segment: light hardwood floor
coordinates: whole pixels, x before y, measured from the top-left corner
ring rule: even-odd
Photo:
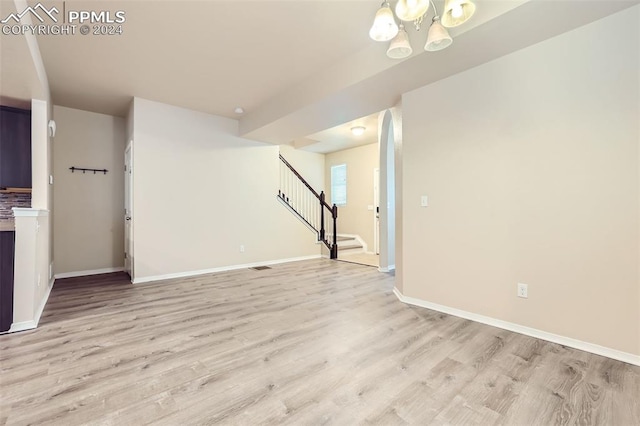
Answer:
[[[246,270],[132,286],[122,273],[57,281],[38,330],[0,337],[0,424],[119,425],[263,424],[334,425],[373,424],[493,424],[526,425],[563,424],[640,425],[640,369],[627,364],[429,310],[404,305],[392,294],[393,278],[370,267],[321,259],[276,266],[264,271]]]

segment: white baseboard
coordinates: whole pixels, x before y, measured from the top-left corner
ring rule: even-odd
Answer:
[[[55,280],[51,281],[53,282],[50,282],[48,287],[47,288],[46,293],[39,307],[35,317],[34,319],[35,327],[37,327],[45,307],[50,295]]]
[[[12,333],[34,329],[38,326],[37,325],[36,321],[32,320],[28,321],[25,321],[12,324],[10,329],[7,331],[0,334]]]
[[[47,288],[46,294],[41,302],[37,312],[34,319],[32,320],[13,323],[8,331],[1,333],[0,334],[19,332],[37,328],[39,322],[42,314],[50,295],[54,282],[54,280],[52,280]]]
[[[402,295],[398,289],[394,287],[393,292],[401,302],[433,310],[477,322],[536,338],[606,357],[628,363],[633,365],[640,366],[640,355],[636,355],[567,337],[505,321],[469,312],[445,306]]]
[[[137,284],[171,279],[192,277],[200,275],[252,268],[260,266],[267,266],[285,263],[316,259],[319,259],[323,256],[319,254],[318,255],[314,255],[292,258],[260,262],[253,263],[220,267],[208,269],[161,275],[137,278],[137,277],[133,280],[133,284]]]
[[[55,279],[60,279],[77,277],[94,275],[124,271],[124,267],[114,267],[112,268],[107,268],[92,270],[79,271],[55,274]]]
[[[380,267],[378,268],[379,272],[382,272],[387,273],[395,270],[395,265],[390,265],[387,267]]]

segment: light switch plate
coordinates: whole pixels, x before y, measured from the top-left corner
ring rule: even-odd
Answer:
[[[421,207],[427,207],[428,205],[428,196],[424,195],[422,196],[421,197]]]

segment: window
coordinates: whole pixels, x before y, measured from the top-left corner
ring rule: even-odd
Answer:
[[[347,201],[347,164],[340,164],[342,165],[331,166],[331,203],[340,206],[346,205]]]

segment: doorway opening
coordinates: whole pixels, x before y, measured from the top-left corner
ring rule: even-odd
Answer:
[[[374,169],[374,195],[373,193],[374,201],[374,253],[379,256],[380,252],[380,187],[380,167]]]
[[[124,161],[125,165],[124,174],[125,172],[124,187],[125,194],[124,207],[124,245],[125,243],[124,252],[124,271],[131,277],[132,281],[134,277],[133,264],[133,231],[132,227],[133,183],[132,167],[133,161],[133,141],[131,141],[126,148]]]
[[[382,113],[381,125],[379,126],[380,132],[380,142],[379,146],[380,154],[379,195],[379,245],[380,261],[379,270],[382,272],[389,272],[395,270],[396,234],[395,236],[396,222],[395,214],[396,208],[395,149],[395,132],[392,114],[390,110],[387,110]]]

